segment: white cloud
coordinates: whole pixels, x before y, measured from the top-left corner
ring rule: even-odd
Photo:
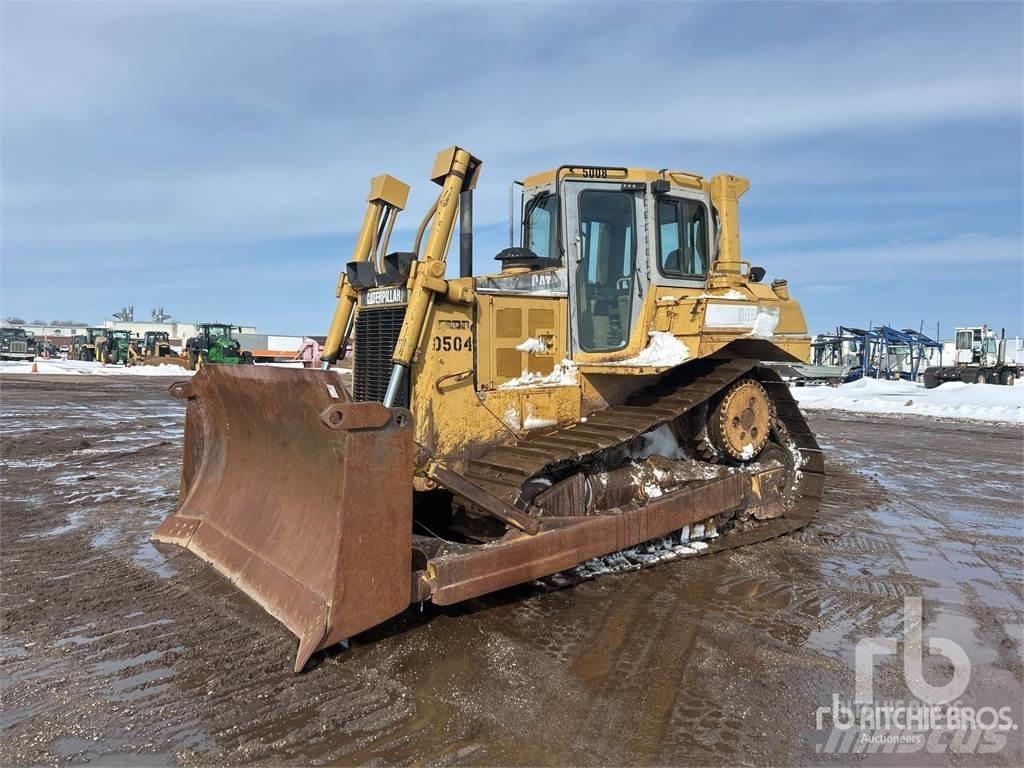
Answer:
[[[1019,202],[1022,98],[1021,7],[1012,5],[681,4],[442,5],[325,3],[4,3],[0,42],[3,269],[30,270],[44,253],[50,269],[72,275],[85,258],[96,265],[178,249],[183,280],[209,246],[352,232],[358,226],[369,178],[386,170],[414,185],[400,228],[413,229],[435,190],[426,177],[437,149],[460,142],[485,160],[475,211],[478,226],[505,221],[508,180],[571,160],[686,167],[705,172],[729,171],[751,176],[753,189],[743,203],[778,215],[774,228],[752,225],[744,242],[783,266],[793,262],[782,246],[815,245],[820,258],[855,260],[862,251],[823,248],[859,231],[859,239],[886,243],[908,232],[901,219],[947,222],[953,205],[999,189],[999,203]],[[867,204],[890,207],[935,206],[864,222],[843,206]],[[954,257],[955,245],[938,248],[903,245],[906,260]],[[1020,232],[1017,220],[957,222],[958,228]],[[1009,244],[990,234],[985,246],[1005,255]],[[982,141],[1001,125],[1007,137],[994,147]],[[348,256],[339,237],[339,265]]]

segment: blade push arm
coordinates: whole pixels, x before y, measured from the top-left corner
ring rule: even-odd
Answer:
[[[398,213],[405,207],[410,187],[395,178],[385,174],[372,179],[370,192],[367,199],[368,205],[355,245],[352,258],[353,263],[367,261],[372,255],[378,243],[379,232],[386,226],[389,232]],[[326,367],[336,362],[340,355],[344,342],[349,332],[358,294],[347,282],[344,269],[339,276],[336,293],[338,300],[321,357]]]
[[[436,293],[447,291],[445,279],[446,256],[458,212],[460,193],[474,187],[481,163],[467,151],[458,147],[451,147],[438,154],[431,179],[442,186],[422,259],[414,263],[408,284],[409,294],[407,309],[392,358],[393,368],[383,405],[392,406],[416,351],[425,322]]]

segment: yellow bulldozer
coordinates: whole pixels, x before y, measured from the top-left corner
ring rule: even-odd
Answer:
[[[425,600],[444,606],[534,579],[594,576],[761,541],[804,526],[817,509],[825,475],[821,452],[787,388],[765,361],[805,361],[810,349],[805,320],[784,279],[764,284],[765,270],[741,260],[738,202],[750,184],[738,176],[567,164],[522,181],[520,244],[499,252],[500,273],[472,277],[472,197],[482,162],[456,146],[438,154],[430,179],[441,187],[408,252],[387,251],[396,218],[407,202],[409,186],[388,175],[374,177],[352,259],[338,278],[337,303],[319,370],[210,365],[169,391],[187,402],[183,469],[177,510],[160,525],[153,538],[186,547],[210,563],[300,638],[294,669],[300,671],[313,653],[362,632]],[[458,228],[460,277],[448,277],[445,259]],[[352,346],[352,378],[336,366]]]

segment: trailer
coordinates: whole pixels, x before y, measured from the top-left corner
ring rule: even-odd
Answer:
[[[924,371],[924,384],[926,388],[934,388],[945,382],[958,381],[968,383],[1013,385],[1024,369],[1019,363],[1007,360],[1005,328],[998,337],[986,325],[978,327],[965,327],[955,329],[955,360],[953,365],[929,367]]]
[[[898,329],[885,325],[864,329],[839,325],[834,333],[820,334],[811,343],[811,367],[823,370],[831,369],[839,371],[837,378],[841,384],[865,377],[917,381],[933,350],[939,353],[941,362],[942,344],[913,329]]]

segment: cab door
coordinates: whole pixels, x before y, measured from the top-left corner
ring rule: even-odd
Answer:
[[[570,293],[569,299],[572,351],[584,353],[614,352],[625,348],[636,325],[647,284],[646,273],[638,265],[645,263],[647,249],[643,190],[626,189],[621,182],[565,181],[563,194]]]

